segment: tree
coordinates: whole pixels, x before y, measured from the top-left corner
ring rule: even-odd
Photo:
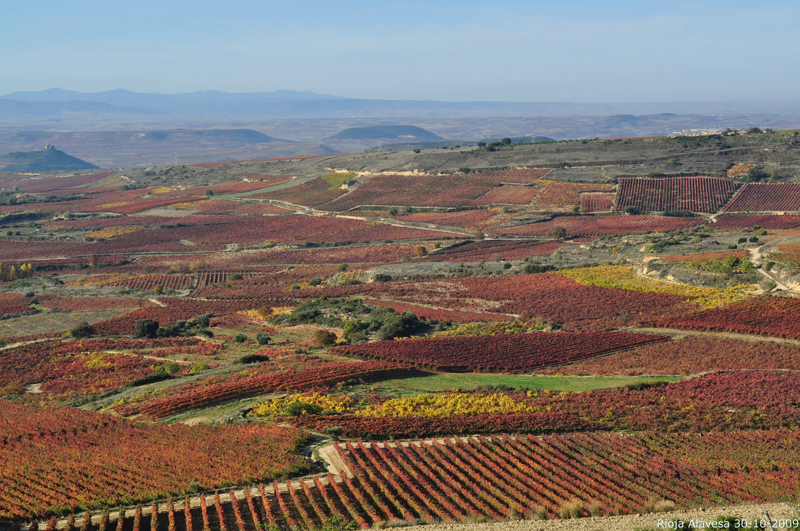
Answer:
[[[138,321],[135,326],[135,335],[138,337],[155,338],[156,334],[160,324],[156,321],[149,319],[143,319]]]
[[[567,232],[565,228],[560,226],[556,226],[551,229],[550,235],[552,239],[562,240],[567,237]]]
[[[320,348],[331,345],[335,344],[336,340],[338,339],[335,333],[329,330],[318,330],[314,335],[312,339],[312,346],[316,348]]]
[[[512,139],[508,137],[505,137],[500,140],[501,145],[502,144],[505,145],[509,145],[512,143]]]
[[[428,254],[426,247],[422,246],[418,246],[414,248],[414,253],[418,258],[422,258]]]
[[[96,330],[92,327],[86,322],[81,322],[69,331],[67,335],[72,338],[77,339],[86,338],[96,334]]]

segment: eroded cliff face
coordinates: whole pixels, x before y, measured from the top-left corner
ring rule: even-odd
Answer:
[[[774,264],[767,273],[773,277],[779,282],[794,291],[800,291],[800,269],[796,270],[792,270],[780,264]]]
[[[671,282],[702,287],[723,287],[728,284],[733,279],[727,275],[719,273],[708,272],[685,268],[675,264],[667,264],[656,261],[648,261],[635,266],[633,270],[634,275]],[[739,283],[735,279],[732,283]]]

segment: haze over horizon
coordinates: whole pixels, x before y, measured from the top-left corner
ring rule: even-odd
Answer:
[[[645,2],[614,0],[597,5],[587,0],[560,2],[505,0],[493,3],[470,1],[369,3],[361,0],[338,5],[308,0],[287,4],[241,0],[226,2],[176,0],[166,5],[150,0],[129,4],[88,1],[80,4],[46,1],[8,5],[0,22],[0,94],[57,88],[94,93],[121,88],[135,92],[171,94],[210,90],[238,93],[255,93],[282,90],[308,91],[350,98],[402,100],[595,103],[720,102],[797,103],[798,70],[800,5],[786,0],[772,0],[754,5],[749,1]]]

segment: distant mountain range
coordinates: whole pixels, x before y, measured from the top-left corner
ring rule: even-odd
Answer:
[[[98,167],[63,152],[48,144],[43,150],[30,152],[16,152],[0,156],[0,171],[9,172],[37,172],[67,170],[74,170],[97,169]]]
[[[380,125],[378,126],[356,127],[346,129],[330,137],[331,139],[354,140],[381,140],[404,141],[430,141],[443,140],[440,136],[419,127],[406,125]]]
[[[668,112],[686,114],[776,113],[800,112],[800,105],[704,102],[698,103],[607,103],[600,104],[559,102],[495,102],[489,101],[455,102],[419,100],[387,100],[350,98],[303,91],[283,90],[259,93],[231,93],[216,91],[205,91],[176,94],[138,93],[122,89],[93,93],[88,93],[54,88],[49,90],[16,92],[0,97],[0,123],[16,118],[64,119],[95,116],[129,118],[133,116],[170,117],[273,119],[425,117],[509,117],[532,116],[608,116],[618,114],[655,114]]]

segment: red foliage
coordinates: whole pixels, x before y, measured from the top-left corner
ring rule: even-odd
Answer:
[[[212,353],[219,349],[219,345],[203,342],[195,338],[162,338],[158,339],[120,340],[94,339],[65,342],[59,340],[33,343],[6,350],[0,358],[0,396],[21,393],[27,385],[43,383],[41,391],[58,394],[92,394],[120,387],[138,378],[152,374],[161,362],[140,357],[141,354],[168,358],[180,354],[199,354]],[[121,355],[118,351],[133,351],[134,355]],[[110,351],[113,353],[102,358],[96,354]]]
[[[32,308],[26,305],[18,305],[16,306],[0,306],[0,315],[7,316],[23,314],[31,314],[39,312],[36,308]]]
[[[716,218],[716,222],[708,226],[716,230],[731,230],[748,229],[757,226],[770,230],[776,230],[791,229],[800,227],[800,216],[794,215],[722,215]]]
[[[215,199],[210,201],[201,201],[190,206],[191,210],[198,210],[200,214],[207,215],[241,214],[260,215],[270,215],[287,214],[292,211],[266,203],[244,203],[226,200]]]
[[[800,339],[800,298],[764,296],[731,304],[726,306],[654,321],[655,326],[708,331],[723,331],[746,334],[763,335],[796,339]]]
[[[540,393],[533,403],[539,410],[576,414],[581,418],[604,423],[611,429],[674,431],[695,431],[796,426],[800,419],[800,411],[793,404],[800,403],[800,372],[741,371],[726,373],[715,373],[666,385],[637,390],[622,388],[576,393]]]
[[[662,294],[646,293],[582,285],[560,274],[525,275],[470,277],[450,279],[378,283],[330,288],[313,292],[309,295],[348,296],[358,295],[434,306],[445,309],[519,315],[524,313],[531,317],[564,324],[567,331],[586,330],[611,330],[619,327],[621,323],[630,324],[635,322],[650,321],[664,315],[673,315],[684,311],[684,297]]]
[[[341,355],[414,364],[442,371],[513,372],[529,372],[540,367],[560,364],[646,343],[669,340],[666,336],[647,335],[622,332],[581,332],[575,333],[548,333],[506,334],[472,337],[451,337],[394,341],[383,341],[360,345],[352,345],[332,348],[329,352]]]
[[[123,286],[136,289],[151,291],[153,288],[158,287],[176,290],[180,290],[187,286],[192,286],[192,276],[188,274],[165,274],[161,275],[155,274],[149,274],[138,276],[128,279],[120,276],[120,280],[109,283],[108,285],[115,286]]]
[[[577,183],[554,181],[545,181],[545,187],[535,198],[531,204],[531,208],[537,210],[551,212],[568,211],[580,206],[581,199],[580,198],[583,193],[590,191],[610,192],[613,188],[612,186],[607,184],[585,183]]]
[[[503,185],[495,187],[483,195],[474,200],[471,204],[478,205],[520,205],[529,204],[541,190],[542,186],[538,185],[526,185],[522,186],[514,185]]]
[[[470,204],[502,183],[532,184],[550,171],[541,169],[520,169],[465,175],[461,174],[430,176],[381,175],[371,178],[362,186],[349,194],[326,205],[326,208],[342,211],[364,205],[457,207]]]
[[[439,260],[462,263],[467,262],[477,262],[483,260],[492,261],[503,260],[519,260],[533,256],[549,256],[557,249],[569,244],[564,242],[556,241],[533,242],[529,241],[487,240],[470,241],[431,251],[425,261]]]
[[[392,301],[386,301],[374,299],[364,299],[366,305],[388,307],[393,309],[399,313],[403,313],[409,311],[413,312],[418,318],[423,319],[450,322],[500,321],[509,318],[505,315],[482,312],[473,312],[422,307],[422,306],[411,304]]]
[[[800,210],[800,183],[746,183],[733,197],[723,210],[724,212],[795,211]]]
[[[258,176],[254,174],[247,176],[252,179],[257,178],[254,182],[236,181],[204,187],[191,188],[169,192],[170,195],[187,195],[204,196],[207,190],[212,191],[215,195],[220,194],[246,192],[266,187],[291,180],[292,176]]]
[[[418,246],[426,247],[429,251],[433,251],[433,242],[422,241],[401,243],[356,245],[343,247],[331,247],[252,253],[237,258],[237,264],[335,264],[347,263],[351,264],[374,263],[386,264],[398,262],[415,256],[414,249]]]
[[[544,369],[538,372],[554,374],[589,375],[593,374],[610,375],[620,374],[633,376],[646,375],[688,375],[721,370],[750,370],[771,369],[800,370],[800,348],[794,345],[705,337],[688,337],[678,340],[642,346],[635,349],[618,352],[601,358],[582,360],[574,364]]]
[[[294,186],[282,190],[270,191],[268,190],[262,193],[249,196],[255,199],[269,199],[282,201],[286,201],[290,203],[311,206],[318,206],[330,202],[346,192],[339,187],[331,189],[329,183],[320,177],[316,179]]]
[[[212,378],[172,388],[168,391],[142,403],[136,401],[115,407],[116,411],[125,416],[141,413],[151,418],[162,418],[195,408],[261,393],[303,389],[311,387],[327,386],[346,381],[387,375],[405,370],[405,366],[383,362],[330,362],[316,358],[303,361],[299,368],[289,365],[290,360],[281,360],[277,362],[265,362],[252,369],[222,377]]]
[[[0,518],[12,518],[42,516],[52,507],[73,508],[83,505],[113,506],[133,500],[151,499],[151,495],[165,496],[187,492],[187,487],[192,480],[210,488],[285,475],[303,466],[301,459],[292,453],[304,438],[298,430],[268,425],[174,426],[133,424],[110,416],[72,408],[52,409],[36,409],[2,401],[3,414],[0,418],[0,479],[5,491],[0,497]]]
[[[638,211],[659,211],[680,210],[711,213],[720,209],[727,201],[737,186],[735,182],[725,179],[709,177],[671,177],[667,178],[619,178],[614,209],[620,211],[631,206]]]
[[[209,313],[222,314],[244,310],[257,308],[264,305],[256,301],[213,301],[190,299],[179,299],[163,298],[159,301],[166,307],[155,306],[133,311],[127,314],[96,323],[94,327],[100,335],[131,335],[137,321],[144,319],[151,319],[158,322],[162,326],[169,326],[180,320],[187,320],[191,318]]]
[[[470,228],[476,225],[482,224],[490,220],[497,212],[486,210],[471,210],[467,211],[438,213],[417,213],[398,216],[396,219],[400,221],[426,223],[447,226]]]
[[[698,501],[723,503],[779,501],[799,483],[800,435],[797,430],[710,432],[692,437],[646,433],[642,434],[594,433],[511,437],[507,435],[390,443],[338,443],[336,448],[342,461],[353,476],[314,478],[311,486],[304,480],[280,488],[276,481],[270,489],[260,486],[260,496],[255,497],[245,488],[243,500],[234,493],[234,501],[215,503],[217,510],[210,514],[203,494],[200,509],[195,511],[195,525],[215,531],[234,528],[254,529],[267,524],[306,531],[319,528],[334,515],[342,522],[354,521],[363,528],[399,520],[457,520],[481,518],[500,519],[514,515],[558,517],[563,503],[576,498],[585,508],[595,503],[603,515],[644,512],[654,499],[671,499],[680,507],[695,506]],[[587,424],[578,419],[549,414],[553,427]],[[192,514],[180,519],[190,521]],[[86,531],[102,531],[93,527]]]
[[[3,186],[9,188],[19,186],[22,191],[29,193],[40,193],[66,189],[92,183],[103,179],[115,173],[116,172],[103,172],[87,175],[78,175],[67,177],[50,177],[32,178],[16,181],[4,181]],[[81,190],[72,190],[75,191],[83,191]]]
[[[612,210],[614,198],[614,194],[610,192],[587,192],[580,194],[580,209],[590,213],[599,212],[608,212]]]
[[[685,229],[701,225],[706,221],[702,218],[685,218],[646,216],[560,216],[548,221],[492,230],[494,234],[501,235],[524,236],[536,236],[545,237],[550,235],[555,227],[562,227],[566,229],[568,236],[591,236],[616,235],[629,233],[658,232],[665,232]]]
[[[574,415],[563,413],[541,413],[537,414],[501,414],[463,415],[444,417],[360,417],[352,415],[310,415],[288,419],[294,426],[321,432],[325,427],[338,426],[342,428],[342,436],[353,439],[419,438],[446,435],[466,435],[484,433],[515,432],[520,433],[554,433],[574,431],[591,431],[597,429],[605,429],[602,425],[580,419]]]
[[[143,299],[128,297],[105,297],[65,298],[49,295],[42,295],[38,297],[40,305],[53,309],[64,311],[109,310],[107,309],[130,308],[140,308],[154,307],[153,303]]]

